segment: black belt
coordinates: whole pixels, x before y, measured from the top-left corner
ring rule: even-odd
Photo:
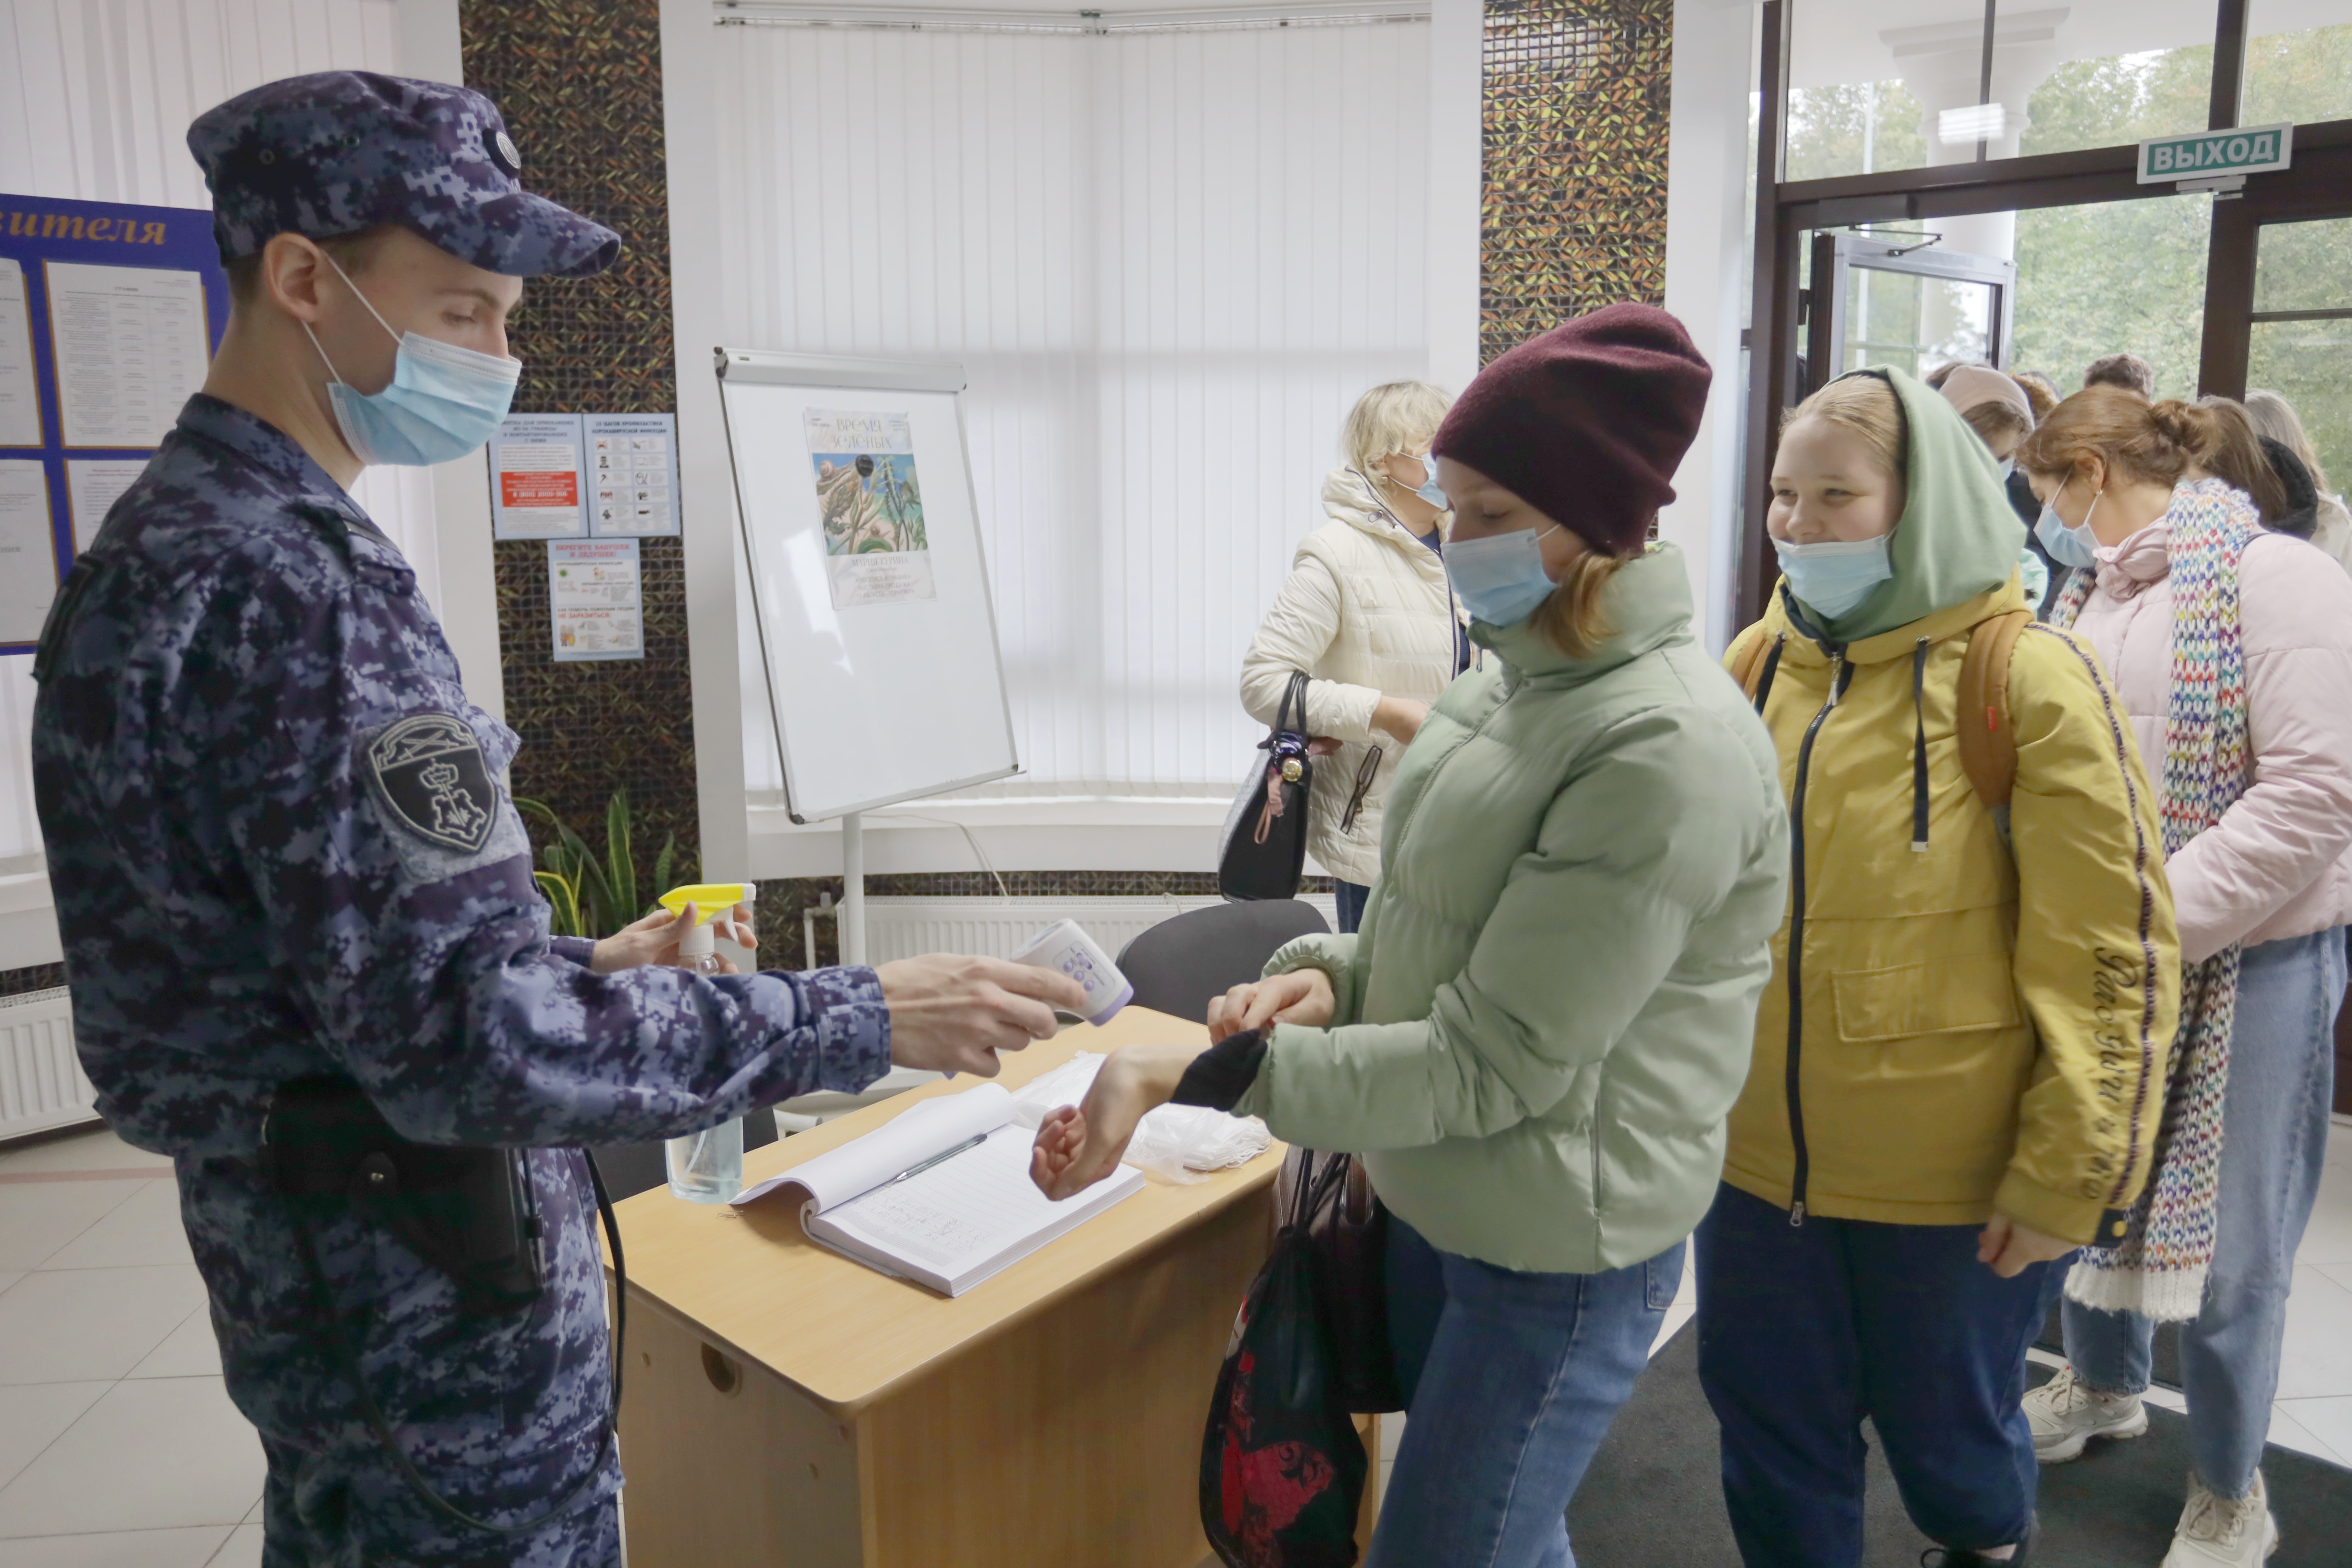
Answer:
[[[413,1491],[437,1512],[470,1528],[501,1535],[528,1534],[563,1514],[597,1476],[610,1450],[620,1408],[625,1321],[625,1270],[616,1217],[592,1155],[583,1151],[616,1275],[612,1407],[593,1462],[548,1510],[521,1523],[500,1526],[467,1514],[433,1490],[403,1451],[366,1384],[353,1342],[338,1313],[315,1244],[310,1223],[347,1211],[384,1226],[424,1260],[454,1280],[461,1313],[488,1316],[526,1310],[546,1288],[546,1245],[524,1151],[411,1142],[393,1129],[356,1084],[338,1078],[311,1078],[283,1084],[273,1095],[263,1132],[263,1157],[293,1219],[301,1260],[322,1330],[376,1441]]]

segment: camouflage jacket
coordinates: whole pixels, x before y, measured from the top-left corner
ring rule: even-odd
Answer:
[[[346,1217],[319,1233],[340,1309],[358,1331],[373,1389],[414,1461],[454,1501],[502,1518],[544,1506],[593,1454],[608,1386],[600,1269],[582,1156],[560,1146],[660,1138],[815,1089],[859,1089],[888,1068],[887,1016],[870,969],[704,978],[665,968],[594,974],[586,942],[551,938],[521,825],[501,783],[518,738],[467,700],[438,624],[399,552],[295,443],[254,416],[200,394],[67,579],[42,641],[32,743],[37,795],[72,992],[77,1047],[108,1122],[131,1143],[175,1156],[184,1216],[207,1287],[231,1394],[260,1429],[271,1459],[273,1536],[283,1479],[299,1476],[314,1559],[478,1552],[410,1500],[374,1451],[314,1332],[288,1216],[256,1163],[268,1094],[278,1083],[328,1072],[355,1079],[396,1129],[420,1142],[530,1146],[541,1217],[555,1226],[549,1289],[528,1314],[461,1319],[448,1281],[379,1229]]]

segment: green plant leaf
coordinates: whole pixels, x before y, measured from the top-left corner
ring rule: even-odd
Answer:
[[[534,879],[551,905],[551,930],[553,935],[581,936],[578,904],[573,885],[560,875],[546,871],[533,872]]]
[[[656,901],[648,907],[648,912],[659,906],[657,900],[659,893],[667,891],[674,884],[671,879],[676,848],[676,835],[673,831],[667,837],[655,862],[654,872],[654,886]]]
[[[607,856],[605,865],[613,900],[613,911],[625,924],[636,917],[631,912],[639,908],[630,819],[630,802],[625,787],[614,791],[609,801],[606,815]]]
[[[600,937],[612,934],[625,920],[616,923],[614,919],[618,908],[613,901],[612,889],[604,869],[578,834],[566,825],[558,822],[557,830],[567,853],[578,895],[582,922],[581,934]]]

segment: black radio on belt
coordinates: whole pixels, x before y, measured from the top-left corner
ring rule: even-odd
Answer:
[[[278,1192],[320,1213],[340,1204],[387,1227],[424,1260],[449,1276],[457,1287],[460,1310],[479,1315],[504,1313],[530,1306],[542,1291],[546,1274],[543,1237],[524,1152],[502,1148],[425,1145],[408,1141],[393,1129],[357,1085],[340,1078],[320,1077],[290,1081],[277,1089],[264,1127],[264,1150]]]

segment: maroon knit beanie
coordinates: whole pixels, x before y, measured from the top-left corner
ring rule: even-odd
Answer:
[[[1433,452],[1475,468],[1606,553],[1622,556],[1639,550],[1657,509],[1675,499],[1670,479],[1699,426],[1712,372],[1676,318],[1655,307],[1622,302],[1567,322],[1507,352],[1484,369],[1455,402],[1433,440]]]

